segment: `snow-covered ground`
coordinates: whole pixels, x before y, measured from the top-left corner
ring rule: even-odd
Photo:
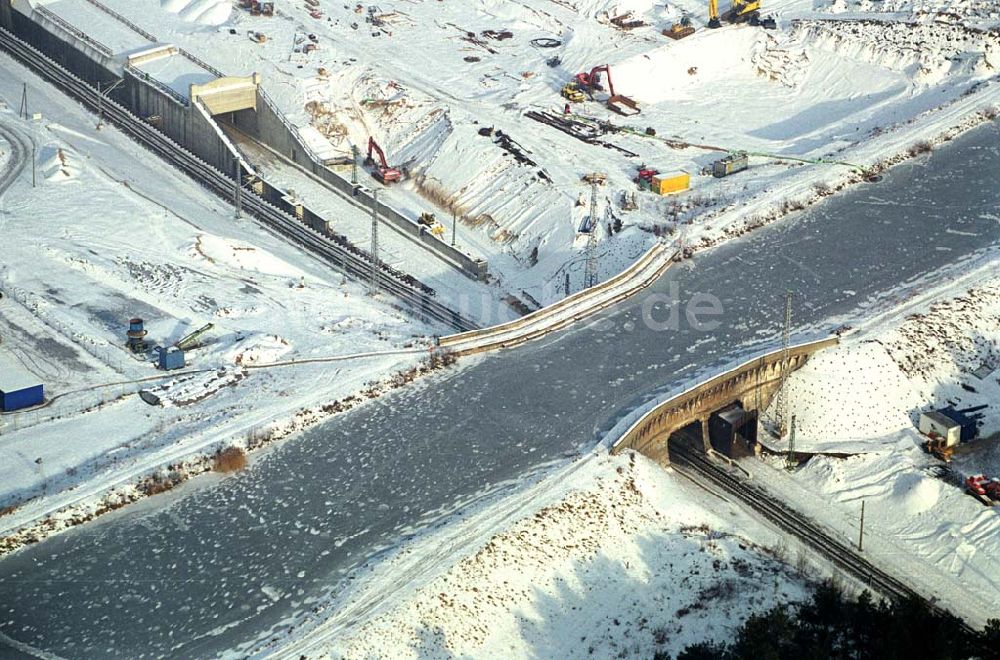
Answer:
[[[276,17],[255,17],[240,9],[216,17],[207,0],[100,0],[166,41],[176,42],[229,74],[263,73],[265,87],[295,125],[315,128],[329,143],[324,151],[349,156],[351,143],[364,148],[371,134],[386,148],[390,162],[407,170],[406,181],[385,191],[383,199],[412,214],[432,210],[442,219],[459,212],[468,230],[464,242],[489,259],[496,286],[503,292],[548,303],[562,295],[567,272],[572,290],[582,287],[586,239],[576,232],[589,212],[589,196],[580,176],[596,170],[609,175],[598,209],[602,278],[619,271],[659,234],[681,232],[686,243],[711,242],[749,229],[860,177],[851,165],[810,165],[782,158],[829,159],[873,168],[905,156],[923,141],[935,142],[982,111],[1000,106],[1000,93],[992,82],[1000,57],[1000,35],[982,30],[997,24],[997,10],[988,3],[948,0],[873,2],[778,0],[764,3],[764,13],[777,16],[780,30],[767,31],[744,25],[708,30],[703,0],[577,0],[573,2],[483,0],[459,3],[387,1],[379,4],[370,23],[367,5],[321,1],[317,11],[304,3],[278,3]],[[634,129],[600,138],[634,155],[577,140],[524,116],[530,110],[562,111],[561,86],[576,73],[610,63],[617,91],[639,100],[643,113],[626,120],[593,101],[573,105],[575,115]],[[671,198],[640,192],[637,212],[621,209],[622,194],[636,191],[631,177],[643,162],[664,172],[684,170],[694,174],[691,191]],[[727,150],[753,152],[750,171],[721,181],[699,173]],[[498,128],[523,147],[532,163],[519,162],[478,130]],[[681,42],[668,39],[660,32],[686,13],[699,30]],[[624,31],[609,20],[627,13],[648,25]],[[624,230],[609,237],[605,212],[621,217]],[[541,48],[531,43],[536,38],[558,39],[557,48]],[[262,45],[247,38],[247,30],[268,35]]]
[[[918,301],[875,320],[845,338],[840,346],[817,355],[789,378],[789,410],[796,418],[796,450],[854,454],[846,458],[817,455],[791,473],[784,472],[782,459],[742,462],[759,480],[847,535],[856,539],[860,502],[866,503],[866,543],[874,560],[895,567],[918,587],[977,624],[996,616],[996,595],[1000,589],[1000,508],[988,508],[965,492],[962,481],[971,474],[1000,475],[1000,283],[993,265],[937,292],[935,299]],[[920,449],[924,439],[916,429],[919,412],[951,405],[960,409],[985,404],[978,439],[960,446],[952,463],[946,466]],[[776,450],[785,449],[784,443],[769,441]]]
[[[205,456],[228,444],[248,446],[285,435],[392,384],[390,376],[424,362],[429,335],[442,330],[416,321],[384,300],[370,298],[361,284],[346,280],[328,265],[258,228],[252,220],[233,218],[233,210],[112,129],[95,130],[95,118],[5,59],[0,95],[6,103],[0,122],[37,145],[37,186],[32,188],[30,164],[4,195],[0,222],[5,240],[0,268],[0,368],[27,372],[45,384],[48,402],[44,407],[0,417],[0,551],[140,496],[148,487],[148,475],[159,474],[160,482],[180,479],[211,466]],[[184,371],[167,373],[124,348],[129,318],[144,318],[150,345],[169,345],[209,322],[215,326],[188,353]],[[16,118],[22,79],[29,80],[29,99],[44,111],[40,123]],[[159,397],[161,405],[149,406],[136,394],[144,388]]]
[[[725,502],[706,508],[704,491],[636,454],[612,457],[602,452],[593,454],[507,500],[498,509],[516,512],[514,522],[488,511],[456,524],[486,535],[483,544],[462,549],[469,554],[396,607],[346,634],[334,635],[326,648],[309,647],[309,657],[393,658],[598,657],[648,658],[660,650],[675,654],[688,644],[712,637],[724,637],[751,614],[804,595],[810,579],[788,566],[788,549],[771,533]],[[440,540],[432,536],[412,545],[399,561],[411,562],[423,553],[434,552]]]

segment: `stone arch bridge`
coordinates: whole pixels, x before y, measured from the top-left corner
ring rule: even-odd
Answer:
[[[634,423],[613,445],[611,453],[616,454],[628,449],[634,450],[664,465],[669,464],[669,441],[671,434],[695,422],[700,422],[704,447],[709,448],[709,420],[712,414],[734,403],[740,402],[746,410],[758,413],[767,407],[780,386],[784,361],[782,350],[776,350],[743,363],[739,366],[706,380],[660,403]],[[838,343],[837,337],[795,345],[788,350],[788,370],[793,371],[801,367],[813,353]]]

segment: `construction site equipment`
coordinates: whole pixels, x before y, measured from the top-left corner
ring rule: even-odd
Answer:
[[[433,213],[423,212],[418,219],[418,223],[423,226],[428,228],[433,235],[440,237],[445,233],[445,227],[438,221]]]
[[[274,2],[270,0],[241,0],[240,5],[243,9],[249,10],[250,14],[254,16],[265,16],[270,17],[274,15]]]
[[[248,31],[248,37],[253,41],[260,44],[266,43],[268,39],[266,35],[262,32],[256,31]]]
[[[156,346],[157,358],[157,365],[160,370],[171,370],[180,369],[185,366],[185,352],[175,346],[165,348],[161,346]]]
[[[130,351],[134,353],[145,353],[148,349],[145,339],[147,332],[144,328],[144,321],[140,318],[132,318],[129,322],[129,328],[127,332],[127,346]]]
[[[755,26],[759,26],[769,29],[776,29],[777,25],[773,17],[760,18],[761,0],[731,0],[730,9],[720,16],[718,9],[718,0],[709,0],[709,19],[708,28],[720,28],[723,21],[730,23],[741,23],[746,22]]]
[[[925,452],[934,456],[944,462],[950,462],[955,450],[955,446],[949,443],[948,439],[935,433],[928,434],[928,440],[923,443],[922,447]]]
[[[969,476],[965,482],[968,490],[971,494],[988,506],[994,506],[1000,504],[1000,480],[995,478],[991,479],[983,474]]]
[[[624,30],[629,30],[646,26],[646,22],[640,19],[636,19],[631,11],[626,13],[609,19],[610,23]]]
[[[198,340],[215,327],[213,323],[208,323],[176,342],[173,346],[182,350],[188,350],[197,346]]]
[[[669,28],[662,31],[663,35],[676,40],[682,39],[695,33],[695,29],[691,23],[691,18],[685,15],[682,18],[680,22],[675,23]]]
[[[651,190],[660,195],[664,195],[681,192],[690,188],[690,173],[679,171],[662,176],[658,175],[654,175],[651,180]]]
[[[402,177],[402,173],[398,169],[388,166],[383,149],[377,144],[373,137],[369,137],[368,148],[366,163],[375,167],[372,173],[374,177],[382,183],[387,184],[400,181]],[[376,154],[378,157],[378,162],[373,158]]]
[[[739,152],[733,152],[721,159],[717,160],[713,163],[712,172],[714,177],[718,178],[722,178],[747,169],[748,167],[748,154],[741,151]]]
[[[652,191],[652,182],[654,177],[660,173],[657,170],[641,165],[638,169],[637,175],[633,180],[641,190]]]
[[[561,95],[568,100],[576,103],[584,101],[586,97],[575,82],[569,82],[562,87]]]
[[[613,111],[626,116],[638,114],[640,111],[636,102],[627,96],[617,94],[614,88],[610,66],[606,64],[594,67],[589,73],[580,73],[575,76],[575,82],[581,89],[586,90],[592,97],[595,91],[604,91],[601,81],[601,73],[605,74],[607,81],[607,90],[609,97],[606,102],[607,107]]]

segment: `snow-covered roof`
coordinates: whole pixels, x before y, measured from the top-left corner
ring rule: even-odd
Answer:
[[[9,354],[4,353],[0,353],[0,391],[9,393],[37,386],[42,384],[38,378],[24,370]]]
[[[960,423],[944,413],[940,411],[927,411],[920,414],[923,415],[922,416],[946,428],[952,428],[961,427]]]

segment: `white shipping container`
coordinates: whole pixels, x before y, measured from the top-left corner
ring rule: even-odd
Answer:
[[[961,436],[961,426],[953,420],[942,414],[935,411],[921,413],[918,427],[921,434],[929,436],[933,434],[946,439],[946,446],[951,447],[959,444]]]

